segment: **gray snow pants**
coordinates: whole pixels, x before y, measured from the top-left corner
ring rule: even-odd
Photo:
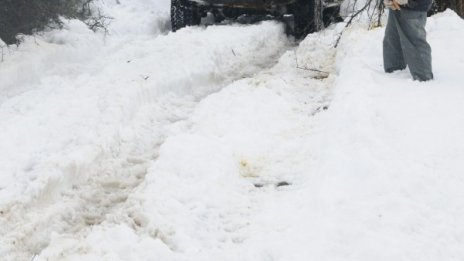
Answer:
[[[426,35],[425,26],[427,17],[427,13],[422,11],[413,11],[405,9],[395,11],[389,10],[388,20],[383,43],[383,50],[384,66],[385,72],[391,72],[404,69],[408,66],[414,80],[425,81],[433,79],[431,60],[431,48],[426,39]]]

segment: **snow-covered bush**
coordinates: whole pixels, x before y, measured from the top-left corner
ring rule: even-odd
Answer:
[[[97,27],[104,27],[106,22],[102,21],[106,18],[100,14],[93,11],[91,7],[92,0],[2,0],[0,7],[0,38],[7,44],[17,44],[21,41],[17,39],[17,34],[24,34],[29,35],[47,28],[60,28],[62,25],[61,17],[74,18],[86,21],[90,21],[88,25],[93,29]]]

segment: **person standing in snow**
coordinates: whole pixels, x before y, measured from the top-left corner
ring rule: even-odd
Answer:
[[[389,8],[388,20],[383,43],[383,48],[384,68],[385,72],[390,73],[397,70],[403,70],[408,66],[414,80],[423,81],[433,80],[433,76],[431,62],[431,48],[426,39],[426,34],[425,27],[427,16],[427,12],[430,8],[433,0],[384,0],[385,6]]]

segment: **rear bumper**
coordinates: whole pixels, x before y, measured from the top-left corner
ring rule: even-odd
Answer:
[[[265,9],[271,7],[280,6],[284,6],[292,3],[296,0],[193,0],[196,2],[200,4],[200,5],[219,6],[237,8]]]

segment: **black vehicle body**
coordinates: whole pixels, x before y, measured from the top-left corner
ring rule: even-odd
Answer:
[[[226,19],[235,19],[244,15],[267,15],[288,22],[288,17],[291,17],[291,26],[289,26],[291,32],[296,38],[301,38],[310,33],[318,31],[331,22],[340,20],[339,14],[341,0],[171,0],[171,22],[173,31],[176,31],[186,26],[196,25],[200,24],[202,18],[212,13],[215,22],[220,22]]]
[[[265,10],[270,10],[278,6],[285,6],[292,3],[296,2],[296,0],[190,0],[204,6],[208,5],[220,7],[239,8],[245,8]]]

